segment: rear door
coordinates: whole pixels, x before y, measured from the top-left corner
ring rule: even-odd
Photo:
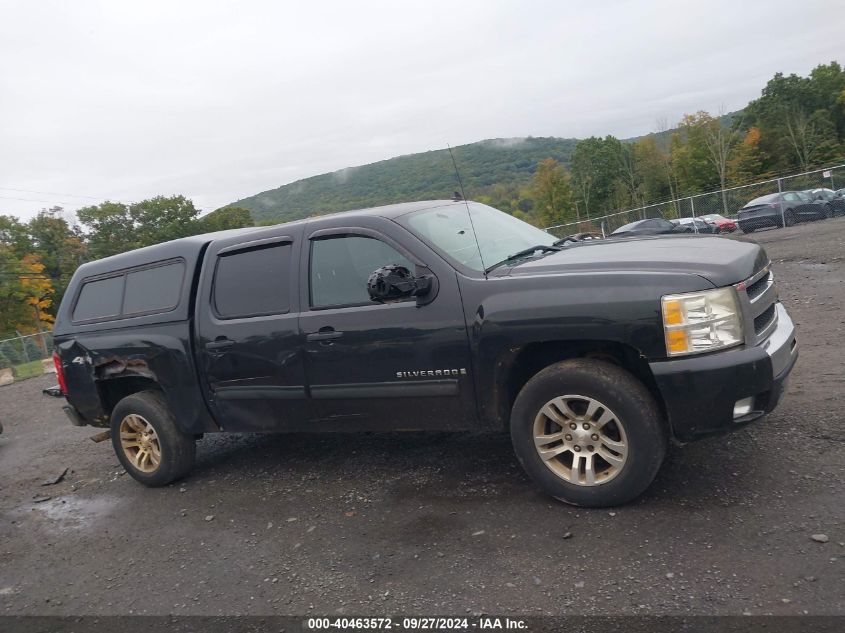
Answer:
[[[301,288],[301,325],[310,393],[319,413],[321,428],[352,430],[466,429],[476,426],[475,402],[467,332],[455,271],[406,230],[386,218],[358,217],[353,228],[342,216],[309,223],[301,257],[303,276],[309,283]],[[437,291],[422,301],[414,298],[390,304],[375,303],[368,297],[367,279],[375,269],[390,264],[403,265],[416,275],[432,275]]]
[[[302,225],[287,225],[214,242],[207,249],[196,306],[199,367],[204,375],[209,402],[218,421],[226,431],[274,431],[298,428],[306,424],[312,413],[307,396],[299,329],[298,261],[301,247]]]

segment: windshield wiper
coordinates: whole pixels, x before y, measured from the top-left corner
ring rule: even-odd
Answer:
[[[562,247],[551,245],[541,245],[543,244],[529,247],[510,255],[505,259],[487,268],[484,273],[487,273],[500,266],[509,262],[532,254],[538,251],[547,252],[561,251]]]

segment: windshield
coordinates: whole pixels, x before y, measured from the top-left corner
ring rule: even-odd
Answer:
[[[407,220],[408,227],[423,240],[449,258],[464,266],[477,271],[483,271],[505,260],[515,253],[534,246],[552,246],[557,239],[552,235],[510,215],[483,204],[470,202],[466,204],[457,204],[424,210],[411,214]],[[477,244],[473,233],[473,227],[478,240]],[[471,214],[472,224],[467,210],[468,206]]]
[[[717,221],[718,220],[723,220],[727,219],[718,214],[708,214],[706,215],[700,216],[705,220]]]

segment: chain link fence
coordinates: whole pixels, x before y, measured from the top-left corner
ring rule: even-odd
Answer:
[[[45,332],[28,335],[18,335],[0,340],[0,385],[4,385],[14,381],[40,375],[50,370],[52,365],[53,341],[51,332]]]
[[[734,220],[739,210],[750,201],[761,196],[783,192],[827,188],[835,190],[845,188],[845,164],[832,167],[766,180],[755,183],[694,195],[584,219],[579,221],[552,226],[545,229],[560,238],[579,233],[588,232],[607,236],[626,224],[640,220],[656,218],[671,220],[683,218],[698,218],[711,214],[718,214]]]

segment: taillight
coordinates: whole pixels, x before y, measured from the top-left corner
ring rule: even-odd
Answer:
[[[58,384],[61,392],[63,395],[67,395],[67,390],[65,378],[62,364],[58,353],[54,351],[53,356],[53,360],[57,375]]]

